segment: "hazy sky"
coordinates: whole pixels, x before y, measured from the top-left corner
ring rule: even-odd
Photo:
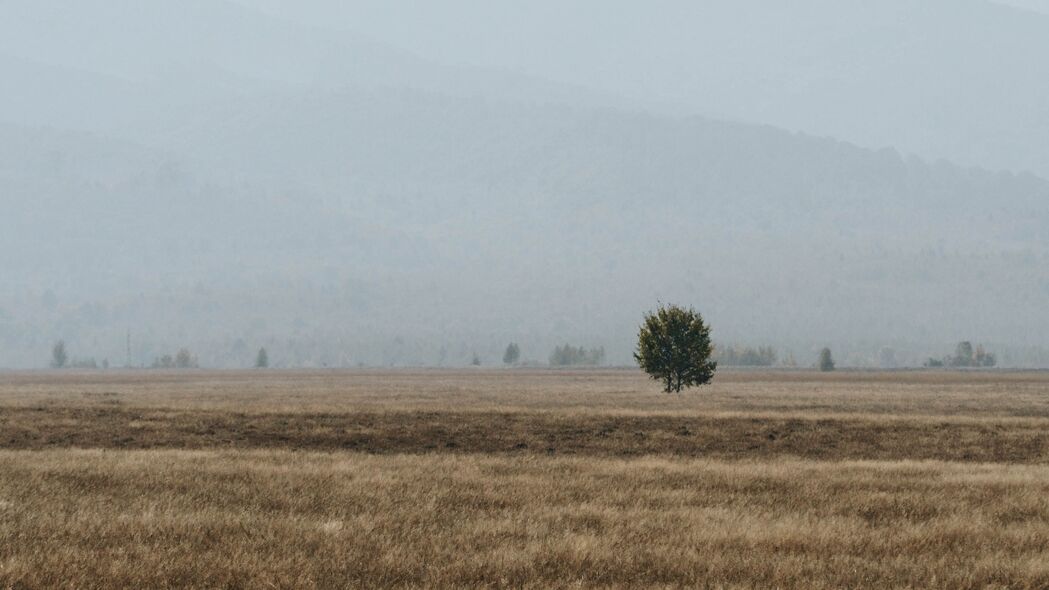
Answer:
[[[1049,205],[1049,17],[976,0],[625,1],[621,0],[368,2],[242,0],[268,12],[216,0],[4,0],[0,8],[0,196],[0,367],[40,367],[56,339],[66,339],[74,356],[125,360],[127,330],[134,332],[134,364],[190,346],[207,366],[247,366],[263,344],[277,366],[465,364],[476,354],[496,363],[508,341],[520,342],[526,359],[543,362],[555,345],[605,346],[611,362],[628,363],[639,319],[657,300],[694,305],[711,319],[719,342],[777,346],[807,363],[827,343],[844,364],[876,365],[885,346],[903,363],[918,364],[966,339],[997,347],[1007,365],[1049,366]]]
[[[1049,0],[1000,0],[999,3],[1042,12],[1049,13]]]

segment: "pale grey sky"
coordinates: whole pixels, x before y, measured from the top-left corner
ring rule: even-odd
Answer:
[[[1049,13],[1049,0],[998,0],[999,3],[1018,7],[1045,13]]]
[[[542,362],[555,345],[605,346],[612,362],[629,362],[639,315],[660,300],[697,306],[712,321],[718,341],[791,350],[803,362],[828,343],[846,365],[870,366],[889,345],[906,364],[949,353],[959,339],[994,345],[1008,365],[1049,366],[1049,181],[1049,18],[977,0],[743,0],[407,1],[268,0],[270,15],[218,0],[1,0],[0,7],[0,269],[0,368],[41,366],[55,340],[65,338],[73,356],[124,360],[127,329],[134,331],[136,364],[188,345],[207,366],[250,366],[253,350],[266,345],[276,366],[467,364],[475,353],[496,360],[510,340],[521,343],[526,358]]]

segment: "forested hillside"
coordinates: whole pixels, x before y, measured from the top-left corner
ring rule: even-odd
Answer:
[[[42,366],[55,339],[66,339],[73,354],[125,363],[127,331],[132,331],[134,364],[190,346],[206,366],[246,366],[265,344],[277,365],[467,364],[475,354],[494,364],[509,340],[521,343],[524,360],[544,360],[556,344],[606,348],[609,362],[627,363],[640,314],[660,300],[696,305],[709,317],[719,341],[752,345],[773,344],[807,362],[825,343],[834,344],[844,363],[876,364],[879,348],[890,345],[913,363],[966,339],[997,346],[1003,364],[1035,364],[1049,321],[1039,310],[1049,290],[1049,184],[1028,173],[993,172],[756,125],[648,112],[587,91],[498,72],[437,66],[377,44],[317,32],[219,2],[196,2],[169,16],[201,44],[200,55],[182,52],[184,40],[162,35],[139,54],[113,58],[119,35],[75,57],[71,49],[32,56],[32,39],[6,39],[0,67],[20,82],[0,99],[0,266],[0,367]],[[288,63],[328,64],[300,77],[276,57],[257,60],[218,34],[192,24],[202,15],[229,20],[249,46],[256,37],[287,52]],[[74,2],[63,15],[71,43],[108,25],[98,14],[78,29]],[[149,35],[166,13],[145,11],[138,35]],[[46,21],[34,6],[16,1],[9,8]]]

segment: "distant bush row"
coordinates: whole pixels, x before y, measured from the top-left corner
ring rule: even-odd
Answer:
[[[169,354],[158,357],[154,360],[151,368],[158,369],[184,369],[199,368],[199,364],[196,356],[191,353],[188,349],[183,348],[178,351],[174,357]]]
[[[604,348],[600,347],[587,349],[581,346],[577,347],[569,344],[556,347],[549,357],[549,365],[558,367],[579,366],[598,366],[604,363],[606,354]],[[512,342],[506,348],[502,359],[504,364],[512,366],[519,364],[521,359],[521,349],[519,345]],[[480,358],[475,353],[472,364],[476,366],[481,366]]]
[[[715,346],[714,360],[721,366],[752,367],[770,367],[776,364],[778,356],[774,348],[770,346],[761,346],[757,348],[730,346],[725,347]]]
[[[715,347],[712,359],[721,367],[798,367],[791,353],[783,361],[773,346],[754,347],[731,345]],[[954,354],[940,358],[930,358],[922,365],[927,368],[989,368],[997,366],[997,356],[982,346],[974,346],[969,340],[957,344]],[[555,367],[590,366],[600,366],[605,363],[606,353],[603,347],[586,348],[569,344],[558,345],[548,357],[549,365]],[[107,358],[98,363],[94,358],[76,358],[69,355],[64,341],[59,341],[53,346],[50,367],[58,369],[66,368],[83,369],[108,369],[110,364]],[[175,355],[167,354],[156,357],[149,367],[155,369],[191,369],[199,367],[198,357],[185,348],[181,348]],[[502,360],[507,366],[517,366],[521,364],[522,353],[519,344],[511,343],[506,347]],[[833,370],[834,365],[829,349],[823,349],[814,367],[824,370]],[[897,367],[893,350],[884,347],[881,352],[881,366],[888,369]],[[269,368],[270,362],[267,350],[263,348],[258,351],[254,364],[255,368]],[[482,364],[479,356],[474,354],[472,364],[478,366]]]
[[[602,347],[586,349],[565,344],[566,345],[556,347],[554,351],[549,358],[550,366],[597,366],[602,364],[605,359],[605,349]]]
[[[65,342],[60,340],[53,346],[50,367],[56,369],[109,369],[110,364],[106,358],[100,364],[93,358],[78,359],[69,357]],[[198,358],[187,348],[182,348],[174,355],[166,354],[155,358],[149,368],[153,369],[192,369],[199,368]],[[254,366],[261,369],[269,367],[269,356],[266,348],[260,348],[257,354]]]
[[[962,341],[956,347],[955,354],[941,359],[930,358],[925,364],[926,367],[935,368],[941,367],[964,368],[988,368],[996,366],[997,362],[996,355],[987,351],[981,346],[974,347],[969,341]]]

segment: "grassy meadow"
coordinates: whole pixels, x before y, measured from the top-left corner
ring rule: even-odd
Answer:
[[[712,386],[670,397],[636,371],[477,371],[15,373],[0,375],[0,588],[423,588],[427,587],[602,588],[1049,588],[1049,373],[721,372]]]

